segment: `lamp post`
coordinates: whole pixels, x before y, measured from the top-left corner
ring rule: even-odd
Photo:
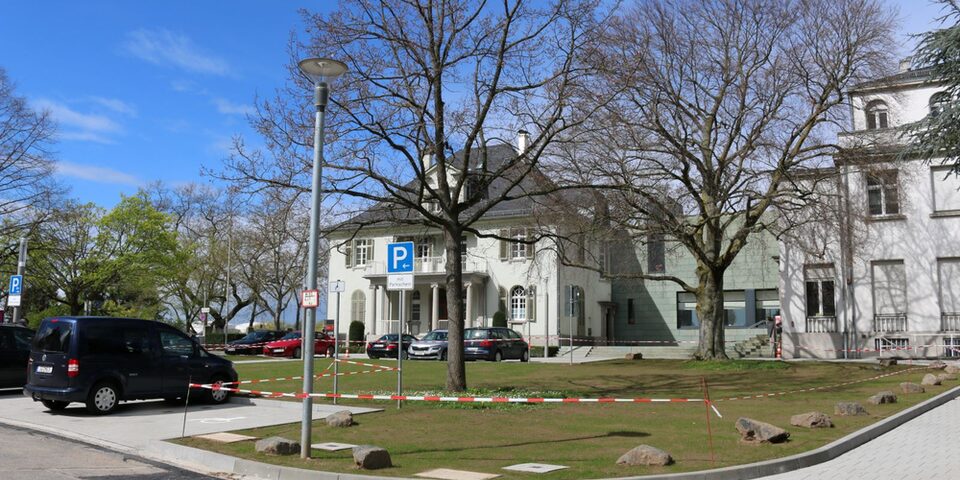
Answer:
[[[329,94],[328,80],[332,80],[346,72],[347,66],[342,62],[325,58],[310,58],[298,62],[299,70],[314,83],[315,120],[311,218],[310,223],[307,274],[307,289],[317,290],[317,272],[319,219],[322,196],[321,191],[322,165],[323,161],[324,116]],[[313,385],[314,337],[316,314],[316,309],[307,309],[301,339],[304,364],[303,385],[303,393],[307,394],[303,399],[303,411],[301,435],[301,458],[309,458],[311,451],[312,401],[311,395]]]

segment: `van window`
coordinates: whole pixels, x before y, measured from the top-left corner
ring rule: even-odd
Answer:
[[[151,355],[154,349],[147,328],[140,326],[96,325],[90,325],[81,329],[80,336],[81,354],[100,355],[115,355],[126,356]]]
[[[192,356],[194,352],[194,344],[192,340],[178,333],[165,330],[160,330],[160,338],[162,350],[164,355],[173,356],[178,356],[183,355]]]
[[[44,322],[34,339],[33,348],[46,352],[67,353],[69,348],[73,330],[73,323],[63,322]]]

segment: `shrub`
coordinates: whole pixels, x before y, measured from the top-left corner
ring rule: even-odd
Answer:
[[[530,357],[543,357],[543,346],[531,346],[530,351]],[[556,357],[559,350],[559,346],[550,346],[548,352],[548,357]]]
[[[502,311],[498,311],[493,314],[492,327],[506,327],[507,325],[506,314]]]
[[[358,345],[360,344],[354,342],[359,342],[364,340],[365,326],[363,322],[354,320],[350,323],[349,328],[348,339],[350,342],[349,346]]]

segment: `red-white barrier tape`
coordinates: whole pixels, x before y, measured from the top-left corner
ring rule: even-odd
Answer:
[[[729,401],[766,398],[791,394],[808,392],[831,389],[861,383],[867,382],[914,371],[928,369],[928,367],[916,367],[895,372],[879,375],[873,377],[830,385],[787,391],[735,397],[714,399],[713,401]]]
[[[343,359],[333,359],[337,362],[350,364],[354,365],[365,366],[374,368],[378,368],[384,370],[397,370],[397,368],[384,365],[373,364],[354,361]]]
[[[190,388],[202,388],[214,390],[224,390],[236,393],[243,393],[260,396],[304,399],[308,397],[315,398],[371,400],[442,402],[469,403],[523,403],[527,404],[544,403],[698,403],[709,402],[701,398],[554,398],[532,397],[471,397],[392,395],[360,394],[308,393],[291,393],[250,390],[226,387],[221,384],[196,384],[191,383]]]
[[[284,377],[268,379],[245,380],[234,382],[224,382],[223,385],[253,384],[295,380],[302,380],[303,376],[292,376],[290,377]],[[333,373],[319,374],[314,375],[314,378],[322,378],[340,376],[358,375],[361,374],[378,373],[390,371],[394,371],[397,369],[391,368],[389,369],[380,369],[361,371]]]

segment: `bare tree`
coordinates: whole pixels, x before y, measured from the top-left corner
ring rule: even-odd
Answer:
[[[354,231],[371,224],[417,224],[441,229],[446,255],[450,350],[448,356],[447,389],[457,391],[467,388],[462,341],[464,323],[461,238],[466,232],[482,235],[472,226],[497,204],[531,194],[547,182],[531,182],[546,148],[563,132],[581,123],[586,113],[572,102],[588,71],[577,58],[583,45],[591,39],[598,24],[593,0],[561,0],[547,4],[521,0],[499,3],[444,0],[429,2],[397,2],[385,0],[347,0],[332,14],[304,14],[310,37],[291,46],[292,57],[320,55],[343,59],[350,71],[333,87],[328,117],[333,141],[325,172],[330,178],[325,190],[359,211],[375,205],[376,216],[360,216],[340,226]],[[268,153],[246,150],[241,142],[224,176],[253,189],[276,185],[305,189],[310,164],[305,149],[311,142],[310,85],[297,75],[294,61],[289,67],[295,88],[260,106],[255,124],[267,140]],[[519,126],[533,134],[524,151],[492,160],[487,145],[516,131]]]
[[[59,198],[57,186],[52,177],[55,166],[50,149],[55,131],[55,126],[48,112],[32,110],[24,98],[16,95],[15,86],[7,76],[5,70],[0,67],[0,241],[9,240],[13,241],[16,237],[28,234],[45,218],[50,209],[50,204]],[[0,265],[17,254],[16,249],[9,249],[0,244]]]
[[[831,163],[836,127],[847,111],[845,91],[856,82],[876,77],[891,63],[893,15],[875,0],[804,0],[777,2],[754,0],[722,0],[714,2],[656,0],[637,6],[617,19],[606,38],[590,56],[604,73],[595,91],[614,98],[593,130],[603,134],[594,135],[574,172],[615,193],[607,195],[613,225],[639,239],[661,236],[680,245],[696,262],[696,283],[665,272],[645,270],[631,273],[639,279],[672,281],[696,296],[700,331],[697,358],[725,358],[723,292],[725,272],[754,234],[767,229],[777,234],[785,225],[778,221],[777,211],[802,205],[808,188],[798,188],[797,177]]]

